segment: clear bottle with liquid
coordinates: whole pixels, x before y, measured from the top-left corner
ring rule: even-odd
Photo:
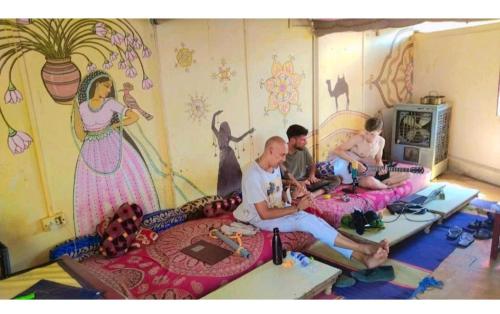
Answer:
[[[292,251],[291,253],[290,251],[290,256],[299,263],[302,267],[306,267],[307,266],[311,263],[311,259],[303,254],[299,252],[296,252]]]

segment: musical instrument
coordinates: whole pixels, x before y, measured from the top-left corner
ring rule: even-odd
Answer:
[[[424,174],[424,167],[420,166],[412,167],[395,167],[384,165],[386,166],[372,166],[361,163],[368,169],[363,173],[360,172],[358,167],[355,167],[355,176],[353,176],[353,165],[349,162],[341,158],[336,158],[334,161],[334,174],[342,177],[342,184],[353,184],[353,177],[356,177],[360,175],[373,176],[377,175],[379,171],[385,169],[390,172],[406,172],[418,174]]]

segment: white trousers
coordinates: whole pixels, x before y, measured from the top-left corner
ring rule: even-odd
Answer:
[[[263,220],[258,217],[250,221],[251,224],[263,230],[270,231],[272,232],[274,228],[279,228],[280,232],[290,232],[299,231],[311,233],[316,239],[326,244],[347,258],[350,259],[352,255],[352,250],[335,246],[335,242],[338,232],[324,220],[316,216],[300,210],[299,212],[275,219],[271,219]]]

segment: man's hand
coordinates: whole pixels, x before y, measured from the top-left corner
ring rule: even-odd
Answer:
[[[378,172],[379,175],[383,175],[387,174],[388,170],[386,166],[381,162],[377,164],[377,167],[380,167],[380,170]]]
[[[309,184],[312,184],[320,181],[320,179],[318,179],[313,173],[310,177],[309,175],[308,182],[309,180]]]
[[[367,168],[363,163],[359,162],[357,163],[358,165],[358,173],[362,173],[360,174],[367,172],[368,169]]]
[[[296,185],[296,189],[292,192],[292,199],[296,199],[302,197],[307,194],[309,193],[305,187],[305,185],[299,184],[300,185]]]
[[[315,206],[314,205],[314,203],[310,194],[307,194],[300,200],[297,206],[297,207],[299,210],[303,210],[307,208]]]

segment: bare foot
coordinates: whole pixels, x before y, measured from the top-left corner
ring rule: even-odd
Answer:
[[[364,257],[363,262],[367,267],[368,269],[377,267],[384,263],[387,259],[387,251],[380,247],[373,255],[366,256]]]
[[[389,252],[389,244],[388,240],[385,239],[383,240],[379,243],[380,247],[386,251],[388,254]]]
[[[378,244],[379,245],[371,244],[362,244],[362,248],[361,252],[366,255],[369,256],[375,255],[381,248],[388,256],[389,252],[389,242],[385,239]]]

